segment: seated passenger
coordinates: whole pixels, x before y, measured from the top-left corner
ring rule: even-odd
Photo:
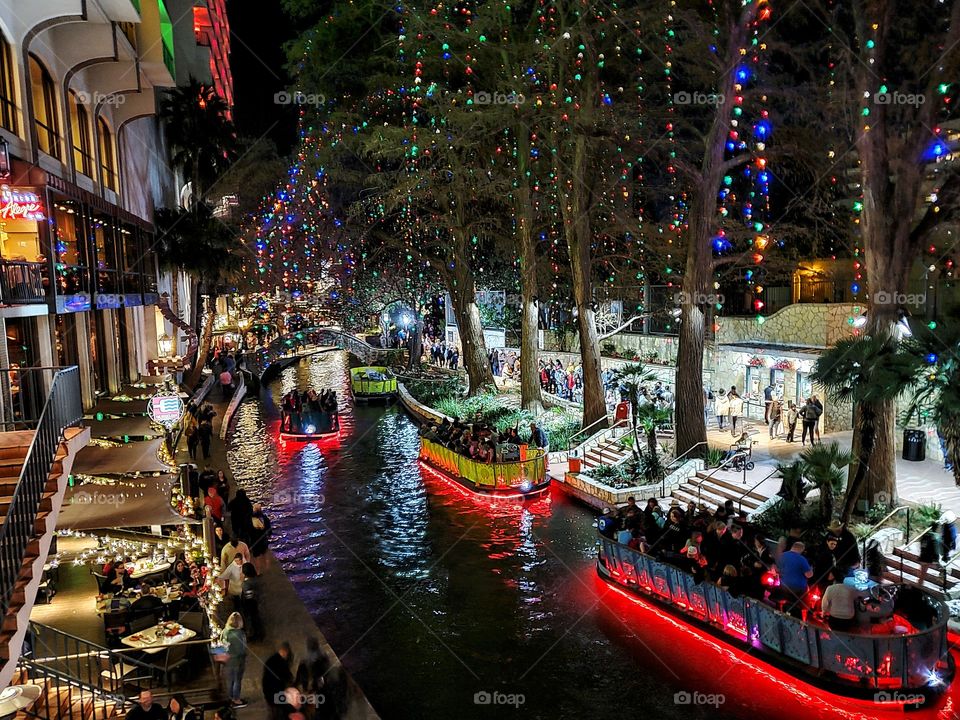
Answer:
[[[740,594],[739,579],[739,572],[735,566],[729,564],[724,566],[722,573],[716,582],[717,586],[727,590],[734,598]]]
[[[859,592],[854,586],[844,584],[841,578],[827,587],[823,594],[821,605],[822,612],[830,628],[839,631],[850,631],[856,626],[856,608]]]

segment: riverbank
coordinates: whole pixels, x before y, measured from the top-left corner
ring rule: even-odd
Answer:
[[[269,567],[262,573],[260,610],[264,628],[265,640],[250,644],[241,694],[250,704],[237,712],[239,720],[262,720],[270,715],[261,687],[264,664],[282,641],[290,642],[294,655],[293,671],[305,654],[307,637],[316,637],[330,662],[331,670],[327,676],[328,682],[323,694],[323,701],[337,706],[333,717],[364,720],[378,717],[362,691],[343,668],[337,656],[317,626],[280,564],[270,552]],[[222,423],[229,403],[220,397],[219,392],[215,390],[214,397],[209,399],[217,412],[214,422],[214,434],[211,444],[209,460],[198,459],[196,463],[201,471],[206,467],[226,470],[230,483],[230,495],[234,496],[238,488],[234,478],[234,469],[229,466],[226,451],[232,430],[228,427],[224,440],[220,440]],[[191,462],[184,442],[175,455],[178,463]],[[272,509],[265,506],[264,510],[269,517]]]

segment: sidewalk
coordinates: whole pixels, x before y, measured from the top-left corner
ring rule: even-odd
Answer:
[[[897,487],[900,500],[915,504],[939,503],[944,510],[949,509],[960,515],[960,488],[955,483],[952,473],[944,469],[942,462],[929,459],[917,462],[903,460],[899,452],[896,461]],[[803,449],[798,426],[795,443],[788,443],[782,438],[770,440],[768,428],[761,422],[747,421],[747,429],[753,433],[750,437],[757,442],[752,451],[758,470],[763,466],[768,473],[775,468],[777,463],[787,463],[797,458]],[[735,439],[728,430],[720,431],[714,426],[708,428],[707,436],[710,447],[720,447],[726,449]],[[822,442],[827,443],[836,442],[843,449],[849,451],[852,445],[852,430],[822,435]]]
[[[305,656],[307,635],[318,636],[321,646],[331,659],[333,668],[327,676],[328,684],[325,694],[325,702],[336,706],[334,717],[366,719],[378,717],[361,690],[341,666],[338,659],[296,593],[295,589],[276,559],[270,554],[270,565],[262,574],[261,588],[265,589],[261,598],[260,610],[266,636],[264,641],[250,644],[242,688],[242,696],[250,704],[237,712],[239,720],[265,720],[270,714],[261,690],[261,682],[264,664],[282,641],[288,641],[293,649],[294,661],[291,668],[294,673],[300,660]],[[176,453],[177,464],[195,462],[201,471],[208,466],[214,470],[225,469],[231,485],[231,500],[237,489],[227,459],[225,442],[219,439],[223,417],[229,402],[221,399],[219,388],[215,388],[207,399],[217,409],[209,460],[203,460],[198,449],[198,460],[190,461],[185,441],[181,442]],[[265,506],[265,511],[269,517],[270,508]]]

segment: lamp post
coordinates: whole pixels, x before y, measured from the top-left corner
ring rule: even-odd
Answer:
[[[165,331],[157,340],[158,348],[161,358],[167,358],[171,357],[173,349],[173,340]]]

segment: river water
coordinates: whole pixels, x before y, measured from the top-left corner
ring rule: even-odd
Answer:
[[[868,706],[821,693],[764,664],[744,657],[740,650],[690,628],[646,602],[631,599],[598,580],[594,568],[596,552],[593,513],[554,488],[548,498],[527,504],[477,500],[418,462],[418,429],[399,407],[353,406],[349,399],[347,361],[340,351],[309,357],[283,371],[256,402],[242,403],[228,452],[238,483],[266,506],[275,526],[273,549],[326,638],[383,718],[579,718],[592,717],[792,719],[893,717]],[[342,427],[340,439],[285,444],[279,438],[278,398],[294,387],[339,389]],[[935,717],[957,717],[952,704]]]

